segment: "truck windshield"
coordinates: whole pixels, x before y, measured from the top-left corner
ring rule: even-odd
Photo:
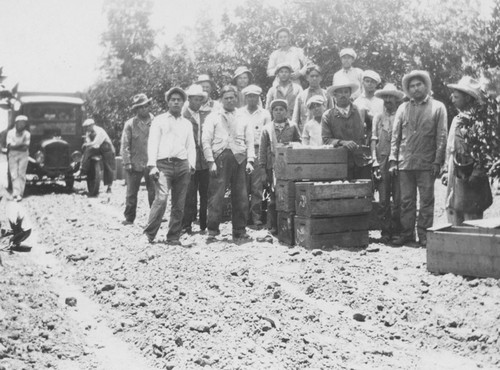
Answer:
[[[76,131],[78,112],[81,109],[79,105],[50,103],[37,103],[24,106],[24,113],[28,118],[31,134],[38,136],[56,136],[75,135]]]

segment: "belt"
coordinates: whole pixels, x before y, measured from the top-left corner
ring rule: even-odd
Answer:
[[[175,157],[166,157],[168,158],[163,158],[158,161],[163,161],[171,163],[172,162],[179,162],[187,160],[188,159],[182,159]]]

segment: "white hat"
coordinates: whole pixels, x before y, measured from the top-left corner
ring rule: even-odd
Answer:
[[[24,121],[28,121],[28,117],[24,115],[20,115],[15,118],[15,122]]]
[[[333,84],[332,86],[328,88],[328,93],[331,94],[336,90],[342,88],[347,88],[345,87],[351,88],[351,95],[356,92],[359,88],[359,84],[353,81],[352,81],[347,77],[343,75],[340,75],[334,79]]]
[[[182,88],[178,87],[171,87],[165,94],[165,101],[169,101],[172,94],[176,93],[182,96],[184,102],[185,101],[187,100],[187,96],[185,91]]]
[[[357,55],[353,48],[345,48],[341,50],[339,54],[341,59],[344,55],[348,55],[354,58],[355,60],[357,57]]]
[[[90,118],[87,119],[83,122],[82,127],[86,127],[92,125],[96,124],[95,123],[94,119]]]
[[[215,83],[210,77],[208,74],[201,74],[203,75],[199,75],[196,82],[194,83],[199,84],[200,84],[203,82],[208,82],[211,84],[213,92],[214,91],[218,88],[217,87]]]
[[[286,109],[288,109],[288,102],[286,100],[282,99],[277,99],[272,101],[270,107],[271,111],[277,106],[281,106],[285,108]]]
[[[405,94],[409,97],[410,97],[408,86],[411,80],[415,78],[419,78],[423,80],[428,90],[428,93],[430,93],[432,89],[432,84],[430,76],[428,72],[427,71],[419,70],[414,70],[409,73],[403,76],[402,83],[402,87]]]
[[[293,72],[293,70],[292,66],[288,63],[281,63],[277,65],[275,69],[275,75],[277,75],[279,71],[283,68],[287,68],[291,71],[289,72]]]
[[[254,84],[253,84],[246,87],[242,90],[242,93],[245,95],[251,95],[249,94],[259,95],[262,93],[262,89],[258,86]]]
[[[200,85],[196,84],[192,84],[194,85],[189,86],[187,90],[185,91],[187,96],[189,97],[194,96],[200,96],[204,98],[208,97],[207,96],[207,94]]]
[[[362,78],[370,78],[374,80],[379,84],[381,83],[381,79],[380,75],[376,72],[372,70],[365,70],[362,75]]]
[[[235,83],[237,78],[241,75],[245,73],[246,73],[249,75],[249,79],[252,80],[253,78],[253,74],[248,68],[244,66],[239,66],[234,73],[233,82]]]
[[[325,103],[325,99],[320,95],[315,95],[308,99],[306,105],[309,109],[311,105],[314,104],[318,104],[322,105]]]
[[[448,84],[447,86],[451,89],[460,91],[467,94],[471,96],[478,101],[482,102],[484,95],[481,89],[480,83],[476,80],[469,76],[463,76],[457,84]]]
[[[375,91],[374,95],[377,97],[382,98],[385,96],[389,95],[394,96],[398,99],[400,100],[404,98],[405,94],[401,91],[397,89],[397,87],[393,84],[389,83],[385,85],[383,89]]]

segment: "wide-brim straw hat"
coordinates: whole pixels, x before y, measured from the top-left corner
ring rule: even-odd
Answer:
[[[402,83],[402,87],[405,94],[409,97],[410,97],[408,86],[411,80],[415,78],[419,78],[423,80],[425,85],[426,85],[428,93],[430,93],[432,89],[432,82],[429,74],[427,71],[419,70],[414,70],[409,73],[403,76]]]
[[[241,66],[243,67],[238,67],[234,73],[233,79],[233,83],[236,84],[236,79],[240,76],[245,73],[248,73],[250,81],[251,80],[253,80],[253,74],[247,67]]]
[[[333,84],[333,85],[328,88],[328,92],[329,94],[333,94],[335,90],[342,88],[351,88],[351,95],[355,93],[359,88],[359,84],[351,80],[345,76],[342,75],[334,79]]]
[[[194,83],[199,84],[200,84],[203,82],[208,82],[211,84],[213,92],[214,91],[218,88],[217,87],[215,83],[210,77],[208,74],[201,74],[203,75],[199,75],[197,81]]]
[[[458,83],[454,84],[448,84],[447,86],[451,89],[460,91],[467,94],[472,97],[478,101],[482,101],[484,97],[479,81],[469,76],[463,76]]]
[[[379,98],[382,98],[387,95],[394,96],[399,100],[403,99],[405,95],[402,91],[397,89],[397,88],[394,84],[388,83],[382,89],[375,91],[374,95]]]
[[[206,98],[208,95],[202,88],[200,85],[194,84],[190,86],[189,86],[187,90],[185,92],[187,96],[187,97],[196,96],[200,96],[204,98]]]
[[[132,103],[131,108],[132,110],[136,108],[144,106],[148,104],[152,101],[152,99],[147,97],[147,95],[143,93],[142,93],[135,95],[132,99]]]

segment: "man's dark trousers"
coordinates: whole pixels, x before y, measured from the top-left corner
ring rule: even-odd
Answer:
[[[219,233],[219,227],[221,220],[224,204],[223,200],[226,188],[229,183],[231,184],[232,227],[233,236],[237,237],[245,233],[248,213],[248,196],[246,184],[246,169],[247,159],[239,164],[231,150],[225,149],[215,160],[217,168],[217,176],[211,176],[209,184],[208,225],[207,223],[209,233],[215,235]]]
[[[197,194],[198,192],[200,201],[199,212],[199,225],[201,230],[205,230],[207,226],[208,191],[210,174],[208,169],[204,169],[202,170],[196,170],[194,174],[191,177],[186,197],[185,207],[183,221],[183,228],[191,227],[191,223],[196,219],[197,211]]]
[[[136,171],[132,170],[126,171],[127,190],[126,197],[126,205],[124,213],[125,220],[133,223],[136,217],[137,202],[137,198],[140,187],[141,180],[144,177],[148,194],[148,200],[150,208],[155,198],[155,189],[154,182],[149,175],[148,169],[144,169],[143,171]]]
[[[169,191],[172,190],[171,199],[171,211],[169,225],[169,229],[167,235],[167,241],[175,240],[179,240],[181,232],[186,194],[190,179],[190,172],[188,160],[170,159],[161,159],[156,162],[159,172],[160,170],[159,178],[155,183],[155,198],[151,207],[148,223],[144,232],[150,239],[154,239],[161,225],[162,219],[166,209]]]

